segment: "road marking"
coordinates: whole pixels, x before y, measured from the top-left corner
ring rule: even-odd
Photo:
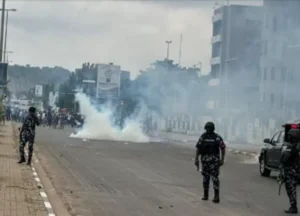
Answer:
[[[37,177],[35,177],[35,181],[40,182],[40,179]]]
[[[50,203],[51,202],[45,201],[44,204],[47,209],[51,209],[52,207]]]
[[[47,196],[45,192],[41,191],[40,194],[43,198],[46,198]]]
[[[37,173],[35,172],[32,173],[34,174],[32,175],[37,176]]]

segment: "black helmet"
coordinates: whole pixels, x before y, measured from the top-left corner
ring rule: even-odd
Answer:
[[[298,129],[291,129],[288,131],[288,135],[290,139],[297,142],[298,141],[300,141],[300,130]]]
[[[36,108],[34,107],[30,107],[28,110],[29,113],[35,113],[36,112]]]
[[[215,126],[213,122],[207,122],[205,125],[204,129],[207,131],[214,131],[215,130]]]

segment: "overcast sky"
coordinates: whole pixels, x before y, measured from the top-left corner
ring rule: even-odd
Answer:
[[[182,55],[181,62],[183,66],[190,66],[202,61],[204,71],[210,71],[209,64],[211,52],[212,20],[213,6],[216,1],[189,1],[185,0],[169,1],[116,1],[84,0],[70,1],[64,0],[40,1],[26,0],[21,1],[7,0],[7,8],[15,8],[19,11],[9,13],[8,42],[8,50],[15,52],[9,55],[9,59],[18,64],[28,64],[38,66],[61,66],[73,70],[81,66],[82,62],[103,63],[113,62],[116,64],[121,65],[122,69],[131,71],[134,77],[139,70],[147,68],[151,62],[166,57],[166,40],[173,40],[170,49],[170,57],[178,63],[180,34],[183,33]],[[248,0],[244,1],[230,0],[230,4],[261,4],[262,0]],[[227,1],[218,1],[222,5]]]

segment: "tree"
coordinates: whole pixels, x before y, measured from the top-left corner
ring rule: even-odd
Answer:
[[[61,67],[35,67],[28,65],[24,66],[20,65],[10,65],[8,68],[8,75],[10,82],[7,87],[15,94],[21,93],[25,95],[29,88],[33,88],[37,85],[44,85],[48,84],[51,85],[53,84],[58,86],[68,80],[71,72],[68,70]]]

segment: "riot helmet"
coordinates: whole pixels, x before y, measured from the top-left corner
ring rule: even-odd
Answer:
[[[213,122],[207,122],[205,125],[204,129],[208,132],[213,132],[215,130],[215,126]]]
[[[36,108],[34,107],[30,107],[28,110],[29,113],[35,113],[36,112]]]

